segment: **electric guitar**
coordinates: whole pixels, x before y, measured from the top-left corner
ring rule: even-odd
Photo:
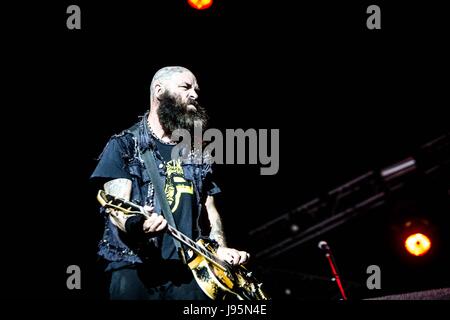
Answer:
[[[216,251],[211,243],[203,239],[201,239],[196,242],[191,239],[168,224],[167,230],[168,234],[175,238],[188,247],[190,256],[189,261],[186,262],[199,286],[208,297],[214,300],[225,300],[231,297],[235,297],[241,300],[269,300],[268,295],[262,290],[262,283],[259,282],[248,269],[241,265],[234,266],[218,258],[216,254]],[[109,195],[103,190],[98,191],[97,199],[103,207],[118,210],[128,215],[134,215],[139,214],[148,217],[148,214],[143,207],[132,202]]]

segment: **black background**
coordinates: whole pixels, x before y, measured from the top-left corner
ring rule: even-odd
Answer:
[[[182,1],[166,1],[159,3],[86,1],[16,5],[6,10],[6,58],[8,85],[4,103],[12,116],[5,145],[7,164],[4,169],[10,175],[8,196],[21,218],[8,214],[5,224],[5,261],[4,283],[11,297],[76,298],[105,298],[105,280],[96,257],[96,245],[101,236],[102,222],[97,212],[96,191],[87,181],[109,136],[133,124],[148,109],[150,80],[156,71],[165,65],[183,65],[194,72],[201,88],[200,101],[207,108],[215,128],[253,128],[280,129],[280,170],[276,176],[260,176],[258,165],[227,165],[217,167],[217,180],[224,193],[219,200],[230,245],[240,248],[253,248],[248,231],[365,172],[382,168],[410,155],[424,143],[448,132],[448,78],[449,70],[445,13],[439,2],[396,1],[395,5],[377,1],[382,11],[382,30],[366,29],[366,9],[372,2],[349,3],[342,1],[302,3],[216,0],[214,6],[205,12],[195,12]],[[391,207],[335,231],[327,237],[334,241],[337,259],[344,278],[365,284],[367,265],[376,264],[382,267],[382,290],[375,292],[360,289],[350,293],[355,299],[448,286],[449,213],[447,189],[429,193],[441,200],[431,209],[426,204],[435,200],[418,200],[424,193],[420,190],[404,195],[409,210],[420,210],[415,201],[425,204],[426,215],[437,227],[438,246],[429,260],[418,262],[402,256],[389,232]],[[261,277],[269,284],[275,298],[333,300],[337,298],[333,282],[300,281],[296,276],[261,271]],[[313,241],[267,266],[329,277],[326,262]],[[72,264],[80,265],[82,272],[82,290],[69,291],[66,287],[66,267]],[[71,4],[81,6],[82,30],[67,30],[65,9]],[[291,296],[283,295],[287,286],[295,293]]]

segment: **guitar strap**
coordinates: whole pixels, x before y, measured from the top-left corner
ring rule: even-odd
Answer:
[[[155,194],[160,204],[163,216],[167,221],[169,225],[177,230],[176,224],[174,220],[172,212],[166,198],[159,174],[155,159],[150,148],[147,148],[145,152],[141,154],[142,159],[144,162],[146,169],[149,174],[154,188]],[[181,244],[179,240],[174,237],[172,237],[177,252],[181,260],[186,264],[186,258]],[[130,131],[139,142],[140,141],[139,134],[139,127],[137,126]]]

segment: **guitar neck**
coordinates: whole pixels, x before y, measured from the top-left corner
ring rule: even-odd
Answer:
[[[98,201],[105,207],[110,208],[121,211],[129,215],[135,214],[139,214],[144,216],[148,218],[149,216],[148,212],[141,206],[130,201],[113,196],[106,193],[102,190],[100,190],[97,196]],[[198,254],[202,256],[207,260],[225,271],[228,269],[226,263],[220,260],[216,257],[209,251],[202,246],[199,245],[187,236],[182,233],[173,227],[169,225],[167,230],[168,234],[175,238],[193,250]]]
[[[186,245],[193,250],[198,254],[202,256],[210,262],[214,264],[218,267],[226,271],[227,269],[222,261],[219,260],[207,250],[179,231],[173,227],[169,225],[168,228],[167,232],[172,236],[178,240]]]

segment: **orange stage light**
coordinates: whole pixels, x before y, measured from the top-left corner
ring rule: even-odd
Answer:
[[[194,8],[200,10],[208,9],[212,5],[213,1],[214,0],[188,0],[189,5]]]
[[[421,256],[427,253],[429,250],[431,246],[431,242],[429,238],[425,235],[421,233],[416,233],[407,237],[405,241],[405,247],[408,252],[413,255],[417,256]]]

